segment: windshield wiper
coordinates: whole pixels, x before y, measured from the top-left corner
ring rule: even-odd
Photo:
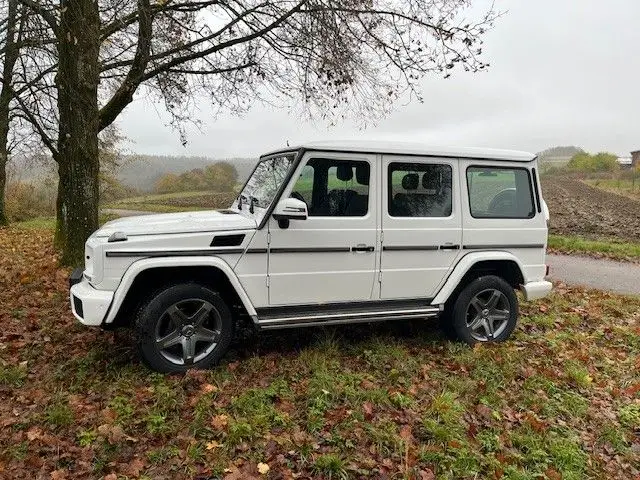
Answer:
[[[254,211],[254,204],[258,204],[258,199],[257,199],[251,195],[249,196],[250,200],[250,208],[249,210],[253,215]]]
[[[248,200],[246,196],[241,193],[238,197],[238,203],[237,208],[240,210],[242,210],[242,206],[243,200]]]

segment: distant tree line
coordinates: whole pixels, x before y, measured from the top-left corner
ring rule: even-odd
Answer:
[[[219,162],[202,168],[198,168],[179,174],[167,173],[160,177],[155,186],[156,193],[172,193],[186,191],[195,191],[228,192],[233,191],[238,181],[238,173],[235,167],[227,162]]]
[[[579,152],[572,157],[567,166],[570,170],[582,172],[611,172],[619,169],[620,167],[617,156],[613,154],[605,152],[601,152],[596,154],[590,154],[586,152]]]

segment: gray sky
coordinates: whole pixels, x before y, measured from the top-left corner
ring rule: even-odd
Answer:
[[[311,140],[372,138],[416,141],[439,145],[496,147],[536,151],[555,145],[578,145],[590,151],[609,151],[624,155],[640,146],[640,29],[637,22],[640,17],[640,0],[495,0],[496,9],[508,11],[485,37],[484,60],[492,64],[488,72],[475,74],[458,71],[449,79],[430,77],[422,80],[423,103],[401,101],[389,116],[365,131],[348,122],[329,127],[320,121],[306,122],[281,110],[258,106],[243,117],[219,116],[215,122],[209,119],[211,110],[205,103],[196,115],[204,124],[201,130],[189,129],[187,146],[183,147],[176,132],[166,126],[167,121],[156,107],[140,99],[128,107],[117,125],[130,140],[127,149],[139,153],[175,155],[201,155],[215,157],[254,156],[273,148]],[[477,0],[473,9],[486,10],[489,0]]]

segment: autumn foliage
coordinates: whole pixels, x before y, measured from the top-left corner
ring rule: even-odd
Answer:
[[[414,321],[324,329],[294,330],[256,336],[243,328],[224,363],[211,371],[195,371],[182,376],[165,376],[148,372],[132,354],[130,337],[78,326],[68,309],[68,269],[59,269],[49,230],[0,229],[0,427],[0,478],[103,479],[292,479],[395,478],[580,479],[584,478],[637,479],[640,472],[640,299],[556,285],[555,293],[544,302],[522,305],[522,320],[512,340],[499,345],[473,348],[445,341],[434,322]]]
[[[226,162],[218,162],[201,169],[195,169],[179,174],[167,173],[160,177],[156,183],[155,191],[160,194],[190,191],[229,192],[234,190],[238,181],[238,173],[234,166]]]

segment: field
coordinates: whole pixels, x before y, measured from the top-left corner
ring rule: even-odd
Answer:
[[[640,202],[589,185],[576,179],[558,176],[544,177],[542,181],[543,194],[550,209],[551,217],[550,232],[555,234],[568,235],[581,235],[592,239],[605,238],[611,238],[633,242],[637,242],[640,238]]]
[[[49,229],[0,229],[0,323],[0,478],[88,479],[252,479],[327,478],[451,479],[478,478],[528,479],[639,478],[640,454],[640,299],[558,286],[554,295],[544,302],[522,305],[522,320],[512,341],[497,346],[472,348],[445,341],[434,322],[401,322],[328,329],[295,330],[257,336],[243,329],[222,366],[177,377],[156,375],[142,367],[132,350],[130,336],[80,327],[69,313],[66,269],[57,268]]]
[[[110,209],[137,210],[156,212],[175,212],[189,210],[203,210],[223,208],[229,207],[232,203],[237,194],[236,192],[219,192],[215,193],[199,192],[181,192],[179,193],[157,195],[148,195],[124,199],[104,206],[103,208]]]
[[[640,174],[635,180],[631,179],[586,179],[586,183],[595,187],[630,197],[636,200],[640,200]]]

